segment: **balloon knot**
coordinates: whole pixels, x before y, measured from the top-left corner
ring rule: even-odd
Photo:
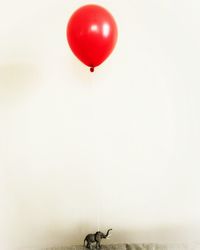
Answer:
[[[90,72],[94,72],[94,67],[90,67]]]

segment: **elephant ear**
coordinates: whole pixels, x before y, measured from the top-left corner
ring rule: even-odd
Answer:
[[[101,232],[99,231],[98,230],[95,234],[95,240],[97,241],[101,240]]]

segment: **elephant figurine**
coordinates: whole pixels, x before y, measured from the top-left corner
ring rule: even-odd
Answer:
[[[96,243],[96,248],[98,248],[96,249],[101,248],[101,239],[104,238],[104,239],[108,238],[111,234],[109,232],[113,229],[109,229],[106,234],[102,233],[103,232],[98,231],[94,234],[89,234],[85,237],[84,242],[84,246],[86,246],[86,248],[92,249],[92,243]],[[87,245],[86,243],[87,241]]]

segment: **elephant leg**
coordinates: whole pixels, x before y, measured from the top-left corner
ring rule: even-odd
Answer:
[[[100,241],[98,241],[96,242],[96,246],[97,250],[99,248],[101,248]]]
[[[86,248],[90,249],[90,245],[91,245],[89,241],[88,240],[86,247]]]
[[[90,244],[90,248],[89,246],[90,250],[92,250],[93,249],[92,244],[91,242]]]

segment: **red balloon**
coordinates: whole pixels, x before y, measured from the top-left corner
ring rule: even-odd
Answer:
[[[67,38],[69,45],[71,49],[78,59],[86,65],[90,67],[90,71],[93,72],[95,67],[99,65],[110,55],[114,48],[117,40],[117,26],[114,19],[110,13],[104,8],[100,6],[91,4],[90,5],[86,5],[80,8],[74,12],[69,21],[67,27]]]

